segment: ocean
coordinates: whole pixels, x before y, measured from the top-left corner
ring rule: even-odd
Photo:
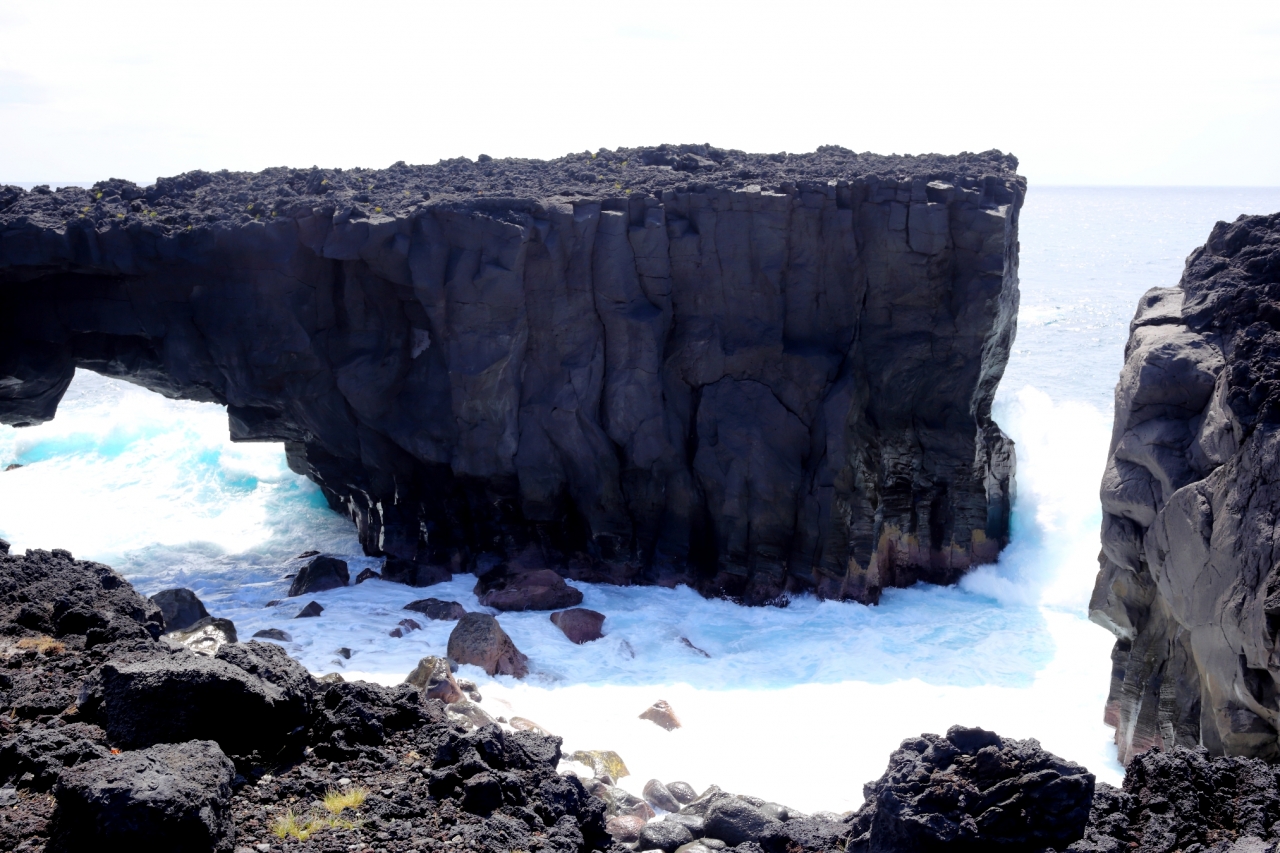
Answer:
[[[528,679],[490,678],[472,666],[459,673],[478,682],[490,714],[526,716],[565,740],[565,749],[615,749],[633,773],[620,783],[637,793],[651,777],[761,796],[806,811],[843,812],[862,803],[862,784],[879,776],[900,740],[960,723],[1039,740],[1049,750],[1089,767],[1102,781],[1118,783],[1122,775],[1102,713],[1109,679],[1112,636],[1087,620],[1087,603],[1097,566],[1100,482],[1110,433],[1112,396],[1136,299],[1150,287],[1176,284],[1186,256],[1220,219],[1280,210],[1280,189],[1048,188],[1032,186],[1021,219],[1021,306],[1017,341],[996,402],[996,419],[1017,442],[1018,463],[1013,542],[996,565],[978,569],[956,586],[888,590],[877,607],[798,597],[786,608],[746,608],[702,598],[691,591],[581,584],[585,606],[607,614],[604,639],[576,647],[542,613],[502,614],[499,620],[532,664]],[[261,628],[278,627],[293,636],[284,646],[312,671],[395,684],[425,655],[443,654],[451,623],[431,622],[401,638],[390,637],[410,600],[431,596],[478,608],[471,575],[424,590],[375,581],[313,595],[326,608],[320,619],[291,619],[308,599],[285,599],[290,560],[306,549],[346,556],[353,574],[380,561],[361,556],[351,523],[330,511],[316,486],[288,471],[280,445],[229,443],[225,411],[216,405],[167,400],[130,384],[79,371],[53,422],[24,430],[0,426],[0,471],[0,503],[0,534],[16,549],[57,547],[116,567],[145,595],[177,585],[194,589],[214,615],[233,619],[243,640]],[[684,727],[669,733],[637,716],[658,698],[671,702]]]

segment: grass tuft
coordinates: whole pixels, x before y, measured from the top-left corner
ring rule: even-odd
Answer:
[[[50,637],[48,636],[33,637],[19,639],[16,645],[18,649],[25,650],[33,649],[38,652],[47,655],[59,654],[65,651],[65,644]]]
[[[327,827],[323,819],[300,817],[291,808],[281,817],[276,819],[271,826],[271,832],[278,838],[283,839],[292,837],[300,841],[305,841],[316,832]]]
[[[346,809],[355,809],[364,803],[369,793],[367,789],[359,786],[342,791],[331,789],[325,792],[323,802],[325,809],[333,815],[337,815]]]

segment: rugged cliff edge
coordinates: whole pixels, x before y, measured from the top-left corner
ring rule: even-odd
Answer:
[[[973,564],[992,561],[1007,539],[1013,470],[1013,445],[990,418],[990,406],[1013,339],[1017,304],[1017,221],[1026,186],[1013,157],[999,154],[886,158],[827,147],[807,156],[753,155],[700,145],[575,154],[552,162],[488,159],[365,171],[271,169],[260,174],[189,172],[144,189],[119,179],[63,191],[0,189],[0,422],[30,424],[50,419],[77,366],[128,379],[169,396],[226,403],[233,439],[286,441],[291,467],[319,482],[333,507],[355,519],[366,551],[456,571],[549,566],[578,579],[690,584],[757,604],[794,590],[874,602],[884,586],[954,581]]]
[[[1101,568],[1091,605],[1091,617],[1116,633],[1112,683],[1106,713],[1124,762],[1148,748],[1201,744],[1216,753],[1277,758],[1277,677],[1280,673],[1280,569],[1275,528],[1280,507],[1280,218],[1280,213],[1217,224],[1205,245],[1191,254],[1178,287],[1151,290],[1143,297],[1135,317],[1116,394],[1116,419],[1101,495],[1103,511]]]

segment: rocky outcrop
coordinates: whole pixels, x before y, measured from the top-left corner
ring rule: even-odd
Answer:
[[[866,802],[850,822],[852,827],[847,850],[862,853],[896,853],[902,851],[1000,850],[1039,853],[1047,849],[1061,849],[1083,837],[1094,797],[1095,777],[1083,767],[1044,751],[1036,740],[1011,740],[982,729],[953,726],[944,737],[927,734],[905,741],[892,755],[886,773],[877,781],[864,786]]]
[[[179,744],[162,744],[146,749],[89,761],[62,773],[55,788],[56,806],[48,852],[69,853],[93,849],[135,849],[143,841],[148,847],[181,853],[231,852],[235,835],[230,812],[231,785],[236,768],[212,741],[193,741]]]
[[[1138,306],[1116,395],[1116,419],[1101,494],[1103,512],[1101,566],[1091,604],[1091,617],[1117,634],[1107,712],[1123,762],[1150,748],[1202,745],[1215,754],[1279,757],[1277,679],[1280,674],[1280,565],[1276,556],[1276,518],[1280,510],[1280,317],[1280,218],[1279,214],[1217,224],[1205,245],[1192,253],[1177,287],[1148,291]]]
[[[829,147],[808,155],[754,155],[697,145],[576,154],[550,162],[482,159],[371,171],[273,169],[259,174],[192,172],[143,188],[116,179],[82,189],[0,191],[0,421],[27,425],[52,418],[76,366],[129,380],[172,397],[225,403],[234,439],[285,441],[291,466],[320,483],[332,507],[354,519],[367,554],[393,557],[395,573],[417,584],[510,561],[589,581],[690,583],[705,592],[765,603],[792,589],[873,602],[885,586],[952,582],[975,563],[990,562],[1007,539],[1014,450],[989,413],[1014,333],[1017,302],[1017,224],[1025,187],[1013,157],[998,153],[885,158]]]

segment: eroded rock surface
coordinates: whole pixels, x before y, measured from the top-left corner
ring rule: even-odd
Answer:
[[[1125,762],[1148,748],[1203,745],[1215,754],[1277,757],[1280,608],[1280,564],[1276,559],[1276,517],[1280,509],[1280,324],[1280,213],[1217,224],[1205,245],[1190,254],[1179,286],[1148,291],[1138,306],[1116,395],[1116,419],[1101,494],[1103,511],[1101,566],[1091,604],[1091,617],[1117,635],[1106,714]]]
[[[462,160],[368,171],[272,169],[258,174],[191,172],[143,188],[115,179],[83,189],[0,191],[0,421],[25,425],[51,419],[76,366],[124,377],[168,396],[225,403],[233,439],[286,441],[291,466],[319,483],[332,507],[354,519],[366,553],[391,557],[387,577],[419,585],[520,557],[527,569],[550,568],[572,579],[691,584],[704,592],[762,604],[795,590],[873,602],[885,586],[954,581],[973,564],[992,561],[1007,539],[1014,450],[989,413],[1014,333],[1017,304],[1017,224],[1025,189],[1014,158],[998,153],[885,158],[828,146],[811,155],[755,155],[700,146],[663,146],[572,155],[554,161]]]

